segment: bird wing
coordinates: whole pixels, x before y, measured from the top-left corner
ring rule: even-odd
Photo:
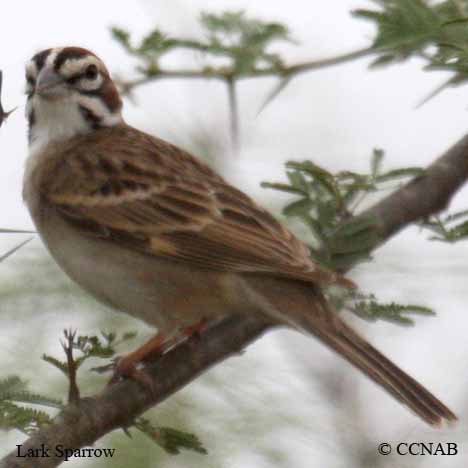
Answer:
[[[104,237],[112,242],[156,256],[189,263],[206,269],[244,273],[264,273],[318,284],[335,283],[352,286],[350,281],[320,266],[309,257],[309,249],[271,215],[243,193],[230,185],[208,167],[183,150],[128,126],[122,125],[75,138],[63,146],[58,156],[48,169],[49,173],[41,185],[42,196],[68,220],[88,234]]]

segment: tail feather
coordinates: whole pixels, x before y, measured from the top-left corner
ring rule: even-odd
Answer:
[[[305,331],[319,338],[322,342],[335,351],[379,385],[397,400],[405,405],[430,425],[439,426],[444,420],[448,422],[457,420],[456,415],[439,400],[420,384],[393,363],[346,324],[330,306],[320,290],[298,282],[288,282],[262,277],[261,281],[251,276],[249,283],[255,290],[268,300],[264,310],[274,321]]]
[[[452,421],[458,420],[455,414],[433,395],[414,379],[400,369],[381,353],[373,347],[343,322],[340,321],[339,329],[331,333],[324,333],[315,329],[311,331],[323,341],[356,367],[362,371],[394,397],[412,410],[430,425],[439,426],[443,420]]]

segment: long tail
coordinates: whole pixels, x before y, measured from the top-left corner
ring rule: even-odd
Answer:
[[[455,414],[433,395],[414,379],[404,372],[347,325],[332,308],[323,295],[320,289],[304,283],[281,280],[274,278],[261,277],[261,281],[255,277],[248,277],[249,285],[254,288],[255,292],[267,299],[267,305],[262,311],[276,323],[281,323],[306,332],[315,336],[368,376],[396,399],[408,407],[426,422],[433,426],[439,426],[445,420],[449,422],[457,420]]]
[[[456,415],[419,383],[399,368],[340,319],[334,311],[324,310],[329,308],[325,301],[320,301],[328,320],[317,320],[317,315],[302,317],[301,326],[314,335],[367,375],[394,397],[412,410],[430,425],[440,426],[443,420],[452,421],[458,420]]]

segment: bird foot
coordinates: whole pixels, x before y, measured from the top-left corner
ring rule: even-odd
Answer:
[[[117,359],[114,366],[114,373],[108,384],[110,385],[114,384],[124,378],[134,380],[141,383],[144,387],[149,389],[153,394],[154,386],[152,378],[145,369],[141,367],[144,362],[153,361],[163,354],[170,341],[165,338],[162,334],[157,334],[138,349],[124,356]]]

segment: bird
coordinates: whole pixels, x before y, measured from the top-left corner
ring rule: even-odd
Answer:
[[[29,152],[24,171],[23,198],[46,249],[65,273],[95,298],[117,310],[137,318],[158,329],[150,340],[118,361],[116,372],[130,378],[144,360],[182,334],[198,331],[224,317],[247,314],[272,326],[285,326],[313,336],[369,377],[428,424],[436,426],[458,419],[453,412],[419,383],[394,364],[351,327],[326,299],[324,288],[329,285],[353,287],[352,281],[320,265],[311,258],[309,248],[272,215],[244,193],[228,183],[206,164],[179,147],[127,125],[122,116],[122,99],[103,61],[90,51],[79,46],[48,48],[36,54],[26,63],[26,85]]]
[[[5,122],[8,117],[16,110],[16,107],[11,110],[7,112],[4,111],[1,101],[1,97],[3,78],[3,73],[0,69],[0,127],[2,126],[3,122]]]

